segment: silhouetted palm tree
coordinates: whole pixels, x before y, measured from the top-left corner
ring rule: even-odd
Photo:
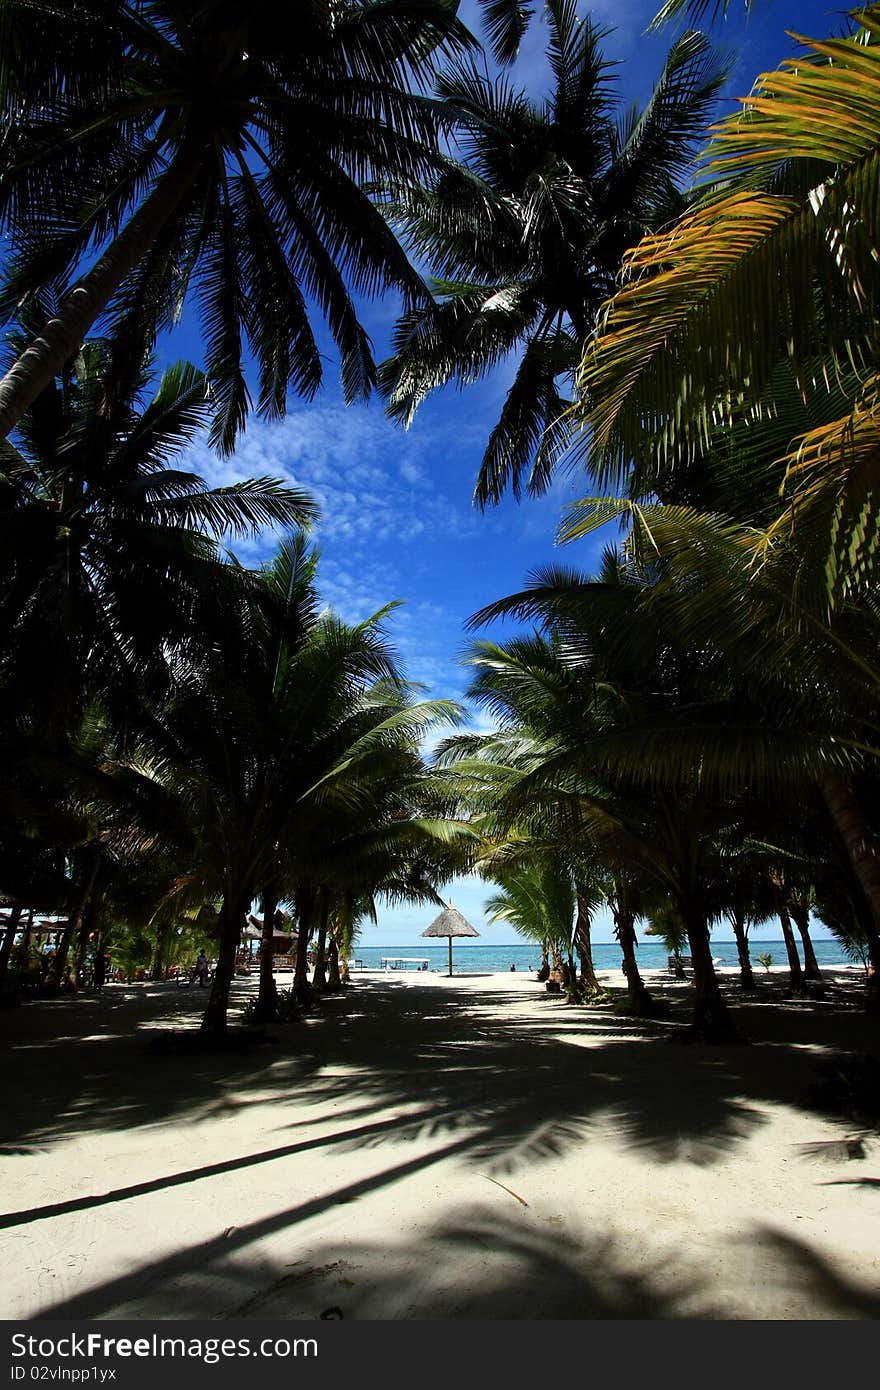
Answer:
[[[0,384],[0,436],[5,437],[105,312],[113,315],[123,341],[140,346],[175,318],[186,299],[198,305],[216,408],[211,438],[230,451],[250,405],[243,363],[248,349],[259,367],[258,410],[283,416],[288,388],[310,397],[321,382],[322,359],[311,329],[309,300],[323,313],[341,354],[346,399],[367,393],[375,376],[370,347],[350,294],[392,287],[412,301],[425,291],[368,192],[374,184],[399,184],[424,173],[436,151],[437,113],[413,91],[431,78],[436,54],[458,52],[472,40],[444,0],[316,0],[281,9],[272,0],[86,0],[60,7],[52,0],[3,0],[0,4],[3,140],[0,156],[0,225],[11,235],[13,258],[0,303],[7,313],[29,292],[60,287],[61,301]]]
[[[449,382],[471,383],[509,356],[517,358],[517,372],[483,458],[475,496],[481,504],[498,500],[509,483],[515,491],[543,492],[569,436],[563,382],[576,367],[599,310],[615,286],[623,255],[648,230],[664,224],[684,205],[680,185],[726,72],[702,35],[687,33],[673,46],[656,89],[644,109],[619,113],[608,62],[601,53],[602,31],[587,18],[578,19],[575,0],[550,0],[547,6],[554,90],[540,103],[511,88],[506,78],[493,83],[477,64],[462,62],[443,74],[437,87],[455,131],[463,162],[452,160],[401,204],[398,216],[410,244],[436,275],[436,301],[405,312],[395,332],[395,354],[380,370],[392,417],[408,423],[420,402],[433,390]]]

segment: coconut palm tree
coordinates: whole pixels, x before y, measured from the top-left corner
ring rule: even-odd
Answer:
[[[324,909],[322,858],[360,816],[362,832],[370,833],[370,808],[418,766],[417,743],[435,720],[453,716],[445,702],[410,702],[381,628],[387,609],[361,624],[347,626],[328,611],[316,612],[313,558],[302,538],[291,538],[263,581],[221,595],[227,617],[214,647],[189,663],[179,662],[173,692],[143,730],[123,770],[133,781],[158,834],[188,847],[188,872],[179,876],[179,894],[219,902],[217,965],[202,1027],[207,1033],[225,1032],[229,993],[241,930],[252,902],[260,895],[267,923],[273,920],[272,902],[293,900],[297,910],[299,934],[298,972],[304,976],[306,947]],[[271,1011],[271,991],[266,987],[260,1007]],[[402,790],[397,799],[397,817],[403,818]]]
[[[491,922],[503,921],[511,924],[518,934],[552,955],[555,970],[561,972],[565,987],[570,991],[575,989],[575,973],[572,955],[576,896],[573,881],[567,867],[558,861],[554,865],[546,855],[542,860],[506,872],[485,865],[484,873],[492,875],[500,885],[499,890],[490,896],[484,905],[487,920]]]
[[[675,740],[658,741],[652,750],[651,766],[676,770],[687,760],[727,791],[748,784],[762,796],[797,787],[801,796],[811,798],[818,790],[869,909],[866,927],[872,962],[880,966],[880,843],[874,810],[880,723],[877,604],[875,591],[867,583],[823,613],[810,588],[810,560],[794,541],[765,547],[761,564],[754,563],[761,531],[679,506],[660,507],[608,502],[604,507],[631,516],[630,551],[660,567],[664,579],[644,591],[641,602],[674,647],[713,653],[735,683],[747,692],[735,712],[677,729]],[[581,528],[576,522],[567,533],[574,536],[593,524],[594,517]]]
[[[304,795],[302,812],[282,846],[288,873],[296,878],[300,922],[295,987],[306,994],[306,949],[311,931],[317,926],[315,982],[323,987],[325,948],[333,915],[339,902],[371,903],[380,895],[388,902],[441,902],[436,889],[453,874],[469,867],[476,834],[464,823],[449,817],[445,781],[427,769],[418,746],[430,730],[458,719],[459,709],[448,702],[411,702],[407,692],[380,682],[351,704],[333,739],[338,748],[335,762]]]
[[[654,1013],[656,1006],[642,979],[637,965],[635,925],[642,889],[638,863],[643,843],[620,816],[621,804],[611,805],[605,788],[573,758],[568,763],[562,750],[577,746],[595,721],[595,701],[580,672],[565,660],[553,633],[548,639],[537,634],[500,646],[491,642],[475,642],[468,660],[477,670],[468,692],[500,725],[499,732],[486,736],[462,735],[446,741],[437,754],[461,778],[462,796],[480,828],[496,846],[485,860],[486,871],[494,878],[496,863],[503,874],[544,856],[567,863],[578,902],[576,933],[587,994],[599,989],[590,957],[588,920],[591,908],[600,898],[610,907],[623,957],[630,1007],[639,1014]],[[552,763],[556,772],[552,780],[543,780],[542,769]]]
[[[880,358],[875,321],[880,275],[875,249],[880,235],[877,189],[880,141],[880,6],[868,5],[847,37],[804,41],[799,58],[760,78],[740,113],[721,122],[705,154],[712,183],[700,201],[671,227],[644,239],[627,258],[625,282],[602,312],[600,332],[585,354],[579,377],[579,421],[586,426],[591,467],[606,477],[627,477],[631,459],[649,457],[686,475],[694,458],[707,455],[720,427],[743,430],[779,417],[776,459],[782,462],[783,499],[774,522],[755,537],[755,552],[796,532],[800,552],[812,556],[823,580],[825,602],[833,605],[876,576],[878,416]],[[823,392],[839,403],[835,412],[812,414]],[[808,408],[806,416],[791,409],[798,396]]]
[[[423,288],[368,192],[373,185],[399,183],[424,175],[436,153],[437,113],[417,92],[430,78],[438,55],[460,53],[472,40],[445,0],[314,0],[287,13],[265,0],[242,6],[223,0],[88,0],[60,7],[52,0],[1,0],[0,23],[4,134],[0,175],[0,226],[11,237],[13,257],[0,302],[8,312],[28,293],[60,286],[60,302],[0,383],[0,436],[5,437],[105,314],[137,351],[176,318],[186,300],[198,307],[216,407],[211,438],[230,451],[251,403],[242,363],[248,349],[259,368],[258,411],[283,416],[288,388],[310,397],[322,381],[321,355],[313,334],[309,301],[323,313],[340,353],[346,399],[368,393],[375,374],[369,344],[351,295],[394,287],[409,301],[422,297]]]
[[[208,423],[212,404],[206,377],[187,362],[166,369],[151,400],[146,395],[151,378],[148,367],[130,371],[107,342],[92,342],[45,388],[19,423],[19,450],[6,449],[0,477],[0,716],[19,721],[29,711],[47,737],[75,730],[93,693],[121,704],[147,676],[165,679],[168,653],[180,644],[192,644],[209,621],[207,598],[234,572],[220,560],[215,537],[251,534],[268,524],[306,524],[316,515],[313,502],[302,490],[265,478],[209,489],[194,472],[176,467],[177,457]]]
[[[380,379],[393,417],[408,424],[422,399],[445,383],[472,383],[509,356],[517,360],[516,374],[483,458],[475,495],[480,504],[498,500],[509,484],[515,492],[542,493],[568,440],[566,382],[578,362],[601,305],[613,290],[623,255],[648,230],[665,224],[684,203],[679,187],[726,72],[701,35],[688,33],[673,46],[655,91],[642,111],[618,112],[609,63],[601,52],[603,33],[589,18],[578,18],[575,0],[549,0],[546,11],[554,89],[541,103],[513,90],[506,78],[493,83],[477,63],[462,61],[442,74],[437,89],[454,130],[461,161],[450,159],[398,206],[397,219],[412,249],[435,272],[435,299],[404,312],[395,333],[393,357],[381,366]]]
[[[638,882],[645,877],[668,894],[685,927],[694,966],[695,994],[694,1031],[717,1040],[738,1038],[713,969],[708,937],[713,905],[709,885],[718,878],[719,846],[734,814],[729,784],[707,781],[690,752],[710,714],[721,732],[743,700],[718,654],[705,647],[682,651],[668,640],[655,615],[643,621],[644,591],[652,586],[609,552],[598,580],[589,583],[569,571],[547,571],[536,576],[525,591],[487,607],[471,621],[477,623],[503,616],[537,619],[552,632],[564,663],[579,686],[579,694],[539,763],[522,778],[515,792],[519,803],[540,794],[579,799],[599,841],[604,836],[620,870],[638,875],[631,889],[622,877],[618,912],[622,946],[630,934],[639,909]]]
[[[814,708],[823,700],[826,741],[815,777],[870,910],[866,926],[874,968],[880,963],[880,839],[863,789],[876,781],[878,671],[876,657],[878,390],[880,362],[876,336],[878,205],[876,194],[880,76],[880,7],[860,11],[850,37],[805,43],[802,60],[761,78],[741,117],[723,123],[709,150],[717,183],[698,207],[666,234],[645,241],[630,257],[630,283],[611,300],[581,373],[593,468],[605,477],[629,473],[629,459],[650,457],[662,476],[676,468],[686,484],[693,460],[712,455],[720,424],[740,434],[778,416],[774,474],[781,475],[783,497],[775,517],[737,528],[724,516],[673,516],[675,570],[712,569],[711,582],[692,585],[678,618],[702,611],[719,643],[745,667],[761,658],[792,701]],[[721,554],[733,562],[729,603],[716,603],[724,588]],[[744,613],[765,614],[745,635]],[[791,409],[796,394],[809,412]],[[825,411],[813,413],[824,392]]]

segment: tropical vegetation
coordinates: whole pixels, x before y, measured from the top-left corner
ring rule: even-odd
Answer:
[[[0,988],[74,989],[109,944],[123,973],[163,976],[207,943],[216,962],[202,1030],[222,1037],[246,924],[260,923],[260,985],[250,1013],[265,1023],[341,986],[355,935],[383,901],[434,901],[453,872],[472,867],[496,888],[487,911],[542,947],[545,976],[574,1002],[606,1003],[591,957],[591,921],[607,909],[622,952],[628,1010],[649,1017],[662,1010],[638,969],[638,924],[693,967],[693,1036],[740,1042],[735,1002],[713,967],[711,930],[727,922],[738,944],[741,991],[754,992],[749,928],[778,917],[793,993],[825,989],[810,935],[817,917],[867,966],[869,1006],[880,1005],[880,666],[878,461],[880,457],[880,5],[858,12],[844,37],[803,41],[800,58],[765,76],[698,153],[727,69],[702,34],[688,31],[673,44],[654,92],[643,108],[619,112],[599,28],[567,0],[546,3],[552,91],[538,101],[492,73],[448,0],[318,0],[279,20],[277,6],[130,0],[0,0],[0,223],[9,247],[0,297],[8,369],[0,384],[0,884],[9,914],[0,947]],[[479,504],[545,490],[563,465],[588,479],[559,536],[574,547],[609,523],[619,531],[594,570],[551,565],[474,616],[473,627],[514,619],[524,631],[471,644],[469,700],[492,718],[491,733],[450,732],[428,760],[425,741],[462,718],[452,702],[426,699],[408,682],[386,634],[393,603],[353,624],[323,606],[313,499],[271,476],[212,489],[187,464],[194,441],[233,454],[252,411],[272,419],[322,385],[321,328],[335,343],[346,402],[382,387],[392,416],[407,422],[429,393],[513,363],[513,377],[475,479]],[[510,63],[531,15],[519,0],[489,0],[483,21],[497,60]],[[385,293],[402,305],[391,358],[377,366],[358,304]],[[279,1002],[271,956],[280,923],[296,938],[292,993]],[[195,325],[204,361],[167,364],[168,335],[183,314]],[[227,545],[278,532],[265,564],[245,567]],[[35,914],[58,922],[51,961],[36,950]],[[657,20],[708,6],[669,1]]]

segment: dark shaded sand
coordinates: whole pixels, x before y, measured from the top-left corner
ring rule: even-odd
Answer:
[[[194,1025],[205,997],[167,985],[111,986],[103,995],[32,1004],[0,1016],[3,1043],[2,1194],[3,1317],[10,1318],[317,1318],[331,1308],[348,1318],[854,1319],[880,1316],[880,1135],[864,1120],[810,1109],[820,1065],[841,1052],[880,1052],[880,1024],[858,1011],[859,971],[840,969],[825,1002],[740,1005],[738,1017],[753,1041],[747,1048],[683,1047],[675,1039],[687,1018],[689,987],[654,975],[673,1007],[669,1022],[636,1022],[602,1009],[568,1008],[527,976],[363,975],[300,1025],[272,1030],[276,1042],[220,1054],[150,1049],[157,1032]],[[776,971],[763,988],[781,988],[785,976]],[[239,1004],[254,984],[236,985]]]

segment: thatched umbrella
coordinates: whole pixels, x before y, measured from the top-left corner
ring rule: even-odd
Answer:
[[[480,935],[476,930],[450,902],[447,906],[422,934],[423,937],[447,937],[449,941],[449,966],[448,975],[452,977],[452,937],[476,937]]]

